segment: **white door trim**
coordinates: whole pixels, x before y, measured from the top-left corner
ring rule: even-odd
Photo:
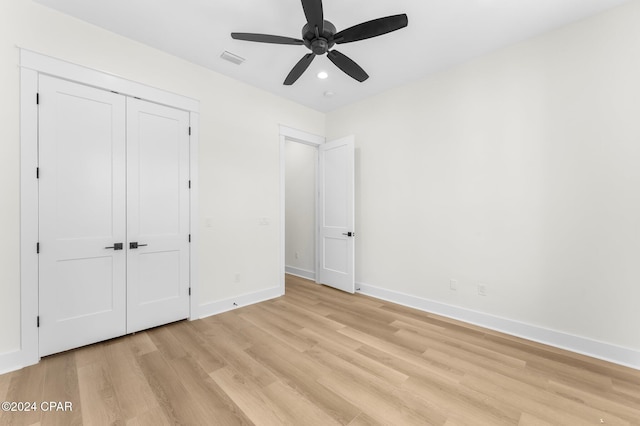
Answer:
[[[198,319],[198,273],[197,263],[198,225],[198,161],[199,113],[199,101],[180,95],[152,87],[104,72],[20,48],[20,113],[21,177],[20,188],[21,194],[20,239],[21,335],[20,348],[10,356],[11,364],[7,368],[16,369],[37,363],[39,359],[38,350],[38,331],[36,321],[38,313],[38,259],[35,246],[38,241],[38,185],[36,177],[36,167],[38,167],[38,108],[36,102],[36,96],[38,92],[38,75],[42,73],[161,104],[188,111],[190,115],[191,136],[190,141],[190,169],[191,181],[190,204],[190,223],[191,244],[190,248],[191,284],[192,291],[190,319]]]
[[[76,64],[26,49],[20,47],[20,69],[28,69],[98,88],[110,90],[126,96],[130,96],[188,111],[199,112],[199,104],[198,100],[157,88],[102,71]]]
[[[280,220],[279,265],[279,282],[282,296],[285,294],[285,229],[286,225],[285,220],[285,176],[286,166],[285,145],[286,141],[291,141],[300,143],[315,147],[325,143],[325,138],[321,136],[316,135],[282,125],[280,125]],[[315,234],[317,235],[318,230],[317,221],[317,213],[316,215]],[[314,261],[317,266],[317,249],[316,252],[316,258]],[[316,187],[317,185],[317,177],[316,179]],[[316,202],[316,209],[318,207]]]
[[[39,208],[38,189],[38,182],[36,178],[36,169],[38,165],[38,108],[36,102],[38,87],[38,72],[30,69],[21,69],[21,87],[20,124],[21,152],[20,156],[21,166],[20,252],[21,274],[20,273],[21,339],[19,351],[12,367],[19,368],[39,362],[38,333],[36,321],[38,313],[38,256],[35,248],[39,238],[38,215]]]

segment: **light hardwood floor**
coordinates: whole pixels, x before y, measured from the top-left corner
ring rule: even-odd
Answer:
[[[98,425],[117,424],[140,425],[222,425],[243,424],[270,425],[467,425],[621,425],[640,424],[640,372],[360,295],[350,295],[288,275],[284,297],[193,322],[180,322],[45,358],[37,365],[0,376],[0,401],[69,401],[74,405],[71,412],[0,413],[0,425]]]

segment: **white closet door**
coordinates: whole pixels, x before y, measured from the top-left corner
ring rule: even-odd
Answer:
[[[127,101],[127,192],[128,228],[127,255],[128,285],[127,296],[127,333],[133,332],[189,317],[189,124],[188,112],[130,98]]]
[[[40,104],[39,115],[39,192],[40,242],[39,271],[40,357],[122,335],[126,330],[126,250],[114,250],[115,243],[125,243],[125,98],[113,93],[42,75],[39,82]]]

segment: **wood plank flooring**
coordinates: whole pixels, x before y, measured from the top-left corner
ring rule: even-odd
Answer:
[[[0,425],[285,425],[524,425],[640,425],[640,372],[360,295],[350,295],[288,275],[286,296],[198,321],[176,323],[45,358],[37,365],[0,376],[0,400],[21,402],[66,401],[73,403],[73,412],[0,412]]]

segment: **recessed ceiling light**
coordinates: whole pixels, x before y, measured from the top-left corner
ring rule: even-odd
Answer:
[[[317,76],[320,79],[326,79],[328,77],[328,73],[324,71],[322,71],[318,73]]]
[[[325,97],[330,97],[334,96],[334,92],[330,91],[325,91],[324,94]]]

